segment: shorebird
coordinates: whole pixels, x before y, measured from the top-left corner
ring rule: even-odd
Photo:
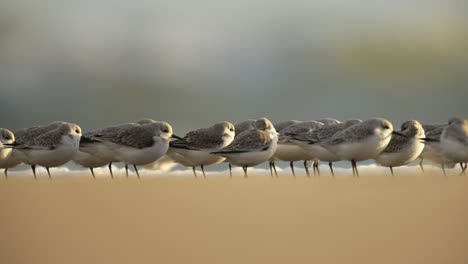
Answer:
[[[425,137],[424,129],[418,121],[414,120],[410,120],[403,123],[399,132],[407,137],[404,137],[397,135],[392,136],[391,140],[383,152],[382,152],[374,159],[378,164],[389,167],[392,175],[394,174],[393,167],[403,166],[417,159],[422,152],[425,146],[423,141]]]
[[[278,134],[270,121],[265,118],[255,121],[256,129],[247,130],[238,135],[232,142],[231,144],[219,150],[211,153],[214,154],[218,154],[226,158],[230,165],[230,172],[231,170],[231,164],[243,167],[245,177],[247,177],[247,171],[248,167],[255,166],[263,162],[270,160],[274,154],[277,146],[278,138]]]
[[[459,118],[453,118],[449,120],[448,126],[444,128],[440,138],[440,144],[443,155],[448,159],[456,163],[460,164],[462,170],[461,174],[465,174],[466,168],[466,164],[468,161],[468,119],[457,117]]]
[[[127,164],[133,165],[138,178],[140,177],[137,166],[144,165],[154,162],[165,154],[169,147],[169,142],[171,138],[181,139],[173,134],[172,128],[167,122],[151,122],[142,125],[132,123],[101,130],[100,133],[94,133],[91,140],[102,142],[113,154],[112,159],[123,162]]]
[[[280,131],[279,136],[278,144],[277,148],[273,157],[270,161],[270,171],[272,174],[272,167],[274,170],[277,177],[275,164],[275,160],[279,160],[289,162],[289,163],[293,176],[295,176],[295,173],[293,163],[296,161],[303,161],[304,166],[307,176],[310,176],[308,165],[307,161],[311,159],[310,155],[303,150],[300,146],[289,140],[292,135],[303,134],[319,128],[323,123],[316,121],[310,121],[306,122],[303,122],[292,125]]]
[[[12,157],[12,148],[10,147],[5,147],[4,144],[9,145],[13,144],[15,141],[15,135],[9,130],[4,128],[0,128],[0,168],[3,168],[4,170],[5,177],[8,178],[8,169],[11,168],[15,167],[21,164],[22,162]]]
[[[78,150],[81,136],[81,128],[75,124],[58,121],[42,127],[35,127],[21,130],[12,146],[14,147],[13,157],[31,166],[35,179],[36,177],[36,172],[35,170],[37,165],[45,167],[48,173],[49,178],[51,179],[50,168],[61,166],[71,160]]]
[[[170,142],[170,147],[167,154],[174,161],[188,167],[192,167],[195,178],[197,176],[195,167],[200,166],[203,174],[205,176],[204,166],[217,164],[225,160],[225,158],[219,155],[213,154],[210,153],[221,149],[227,146],[234,140],[235,134],[235,129],[234,125],[228,122],[220,122],[208,128],[204,128],[189,132],[184,138]]]
[[[353,175],[359,176],[356,162],[371,159],[373,159],[385,149],[391,139],[392,133],[404,136],[398,132],[393,131],[393,125],[388,120],[380,118],[374,118],[358,123],[336,133],[330,138],[321,142],[320,145],[331,152],[336,155],[342,160],[347,160],[351,161],[353,171]]]

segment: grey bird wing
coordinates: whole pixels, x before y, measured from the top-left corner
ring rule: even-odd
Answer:
[[[336,133],[330,138],[322,142],[322,145],[335,145],[340,144],[345,142],[352,143],[358,142],[368,137],[369,136],[373,135],[373,130],[371,127],[361,126],[362,125],[358,125],[356,126],[352,126],[346,129],[340,131]]]
[[[132,123],[127,123],[125,124],[117,125],[104,128],[96,131],[86,132],[83,136],[90,138],[103,138],[110,137],[114,136],[123,130],[127,128],[139,126],[138,124]]]
[[[386,153],[390,153],[397,152],[403,149],[404,147],[407,144],[408,140],[409,139],[399,135],[392,135],[392,137],[389,143],[383,152]]]
[[[51,131],[47,132],[40,135],[31,140],[23,145],[25,147],[23,148],[32,149],[45,149],[52,150],[56,148],[62,142],[62,138],[63,134],[61,133],[57,133],[56,129]]]
[[[284,121],[273,124],[273,125],[278,133],[289,127],[293,125],[301,123],[301,121],[293,120],[287,120],[289,121]]]
[[[153,138],[154,134],[149,130],[145,128],[135,124],[129,124],[128,126],[122,127],[123,126],[115,127],[111,127],[100,131],[101,132],[94,135],[94,138],[98,138],[101,140],[111,142],[117,144],[140,149],[152,146],[154,142]]]
[[[288,136],[289,135],[294,135],[303,134],[308,132],[311,131],[311,128],[303,126],[293,125],[286,128],[280,132],[280,135]]]
[[[315,121],[311,121],[309,122],[305,122],[290,126],[286,128],[282,131],[280,133],[279,140],[281,143],[285,143],[293,141],[304,141],[308,142],[307,135],[313,131],[319,129],[323,124],[319,122]]]
[[[422,125],[425,132],[431,131],[433,130],[442,128],[442,129],[448,125],[446,124],[424,124]]]
[[[36,127],[25,128],[18,130],[14,132],[15,136],[15,141],[19,144],[27,144],[29,143],[37,137],[51,130],[48,126],[34,126]]]
[[[262,151],[268,149],[272,142],[272,138],[270,137],[268,133],[258,130],[247,130],[242,133],[237,137],[234,140],[231,144],[220,150],[212,153],[214,154],[233,153],[242,153],[247,152]]]
[[[306,135],[305,136],[306,139],[312,144],[320,142],[325,140],[328,139],[341,130],[341,124],[336,124],[332,125],[324,126],[312,131]]]
[[[194,131],[189,132],[183,139],[172,141],[170,143],[170,147],[176,148],[180,148],[194,150],[202,150],[218,148],[223,144],[223,138],[213,133],[208,129],[199,129]]]
[[[440,126],[433,128],[429,130],[425,131],[425,137],[431,139],[439,140],[442,133],[445,127],[446,126]]]

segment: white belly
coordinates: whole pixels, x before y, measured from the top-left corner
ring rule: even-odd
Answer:
[[[141,149],[124,146],[116,145],[115,151],[117,160],[128,164],[135,165],[145,165],[153,162],[162,157],[167,151],[170,143],[159,141],[161,142],[156,142],[153,146]]]
[[[328,147],[327,149],[338,156],[340,159],[345,160],[363,161],[364,160],[373,159],[379,154],[383,151],[390,141],[391,137],[387,137],[386,139],[381,139],[377,136],[373,136],[369,138],[360,142],[350,143],[344,143]]]
[[[376,162],[384,166],[391,167],[403,166],[415,160],[419,157],[422,152],[424,148],[424,144],[418,140],[412,140],[408,142],[408,146],[404,148],[397,152],[391,153],[383,152],[376,157]]]
[[[2,163],[2,161],[3,161],[7,159],[10,155],[12,153],[12,149],[10,148],[0,148],[0,167]]]
[[[77,148],[72,148],[68,146],[61,146],[57,148],[52,150],[23,150],[26,156],[29,164],[33,164],[45,167],[56,167],[61,166],[65,164],[70,161],[77,152]]]
[[[308,156],[307,153],[305,153],[304,149],[297,145],[289,144],[278,144],[276,150],[274,154],[273,159],[277,160],[286,161],[297,161],[306,160]]]
[[[89,168],[95,168],[104,166],[110,163],[110,162],[100,159],[97,157],[88,153],[81,151],[79,151],[74,155],[73,160],[74,162],[84,167]]]
[[[13,157],[12,152],[13,154],[13,150],[10,148],[6,149],[0,149],[0,168],[12,168],[18,166],[22,163],[21,161]]]
[[[101,142],[93,142],[95,143],[87,144],[81,148],[80,146],[80,151],[88,153],[94,156],[103,161],[105,161],[108,163],[112,162],[116,162],[120,161],[116,159],[116,152],[105,143]]]
[[[204,165],[205,166],[217,164],[222,162],[226,159],[224,157],[217,155],[204,151],[200,151],[183,149],[173,148],[169,148],[167,155],[176,162],[188,167],[199,166]]]
[[[318,160],[328,162],[333,162],[341,160],[338,156],[318,144],[303,144],[302,147],[308,155],[309,160]]]
[[[249,166],[249,167],[258,165],[259,164],[270,160],[273,156],[276,150],[277,146],[277,141],[273,141],[268,149],[264,151],[252,152],[239,153],[227,154],[223,154],[226,158],[229,163],[239,166]]]
[[[458,163],[459,162],[467,162],[468,160],[468,146],[460,142],[454,140],[443,138],[441,140],[441,148],[443,153],[446,157],[454,162]]]

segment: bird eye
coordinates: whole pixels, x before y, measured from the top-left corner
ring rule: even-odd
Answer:
[[[10,140],[11,138],[8,136],[5,137],[6,140]]]
[[[234,128],[230,127],[232,128],[228,129],[232,132],[234,131]]]
[[[387,125],[383,125],[384,130],[385,129],[389,129],[390,127]]]
[[[164,129],[162,130],[164,133],[168,133],[170,131],[166,128],[162,128]]]
[[[78,130],[78,129],[74,131],[79,134],[81,132]]]

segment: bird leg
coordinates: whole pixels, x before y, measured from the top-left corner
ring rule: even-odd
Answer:
[[[248,177],[247,172],[247,170],[248,166],[244,166],[242,167],[244,171],[244,178],[247,178]]]
[[[331,173],[333,177],[335,176],[332,164],[332,162],[329,162],[329,166]]]
[[[110,162],[108,166],[112,180],[114,177],[112,170],[112,162]]]
[[[52,178],[50,172],[49,167],[46,167],[46,168],[48,175],[49,179],[52,180]]]
[[[290,162],[290,166],[293,176],[295,177],[296,176],[295,173],[293,165],[293,161]]]
[[[135,171],[137,175],[138,179],[141,179],[136,165],[133,165]]]
[[[310,173],[308,167],[308,161],[306,160],[304,160],[304,166],[306,173],[307,177],[310,177]]]
[[[204,172],[204,167],[205,166],[201,165],[201,168],[204,178],[206,178],[205,171]]]
[[[34,178],[35,179],[37,179],[36,170],[36,165],[31,165],[31,168],[33,172]]]
[[[192,170],[195,177],[196,178],[197,178],[196,169],[196,167],[194,166],[192,166]]]
[[[313,166],[314,166],[317,172],[318,176],[320,176],[319,163],[319,161],[318,160],[314,160]]]

